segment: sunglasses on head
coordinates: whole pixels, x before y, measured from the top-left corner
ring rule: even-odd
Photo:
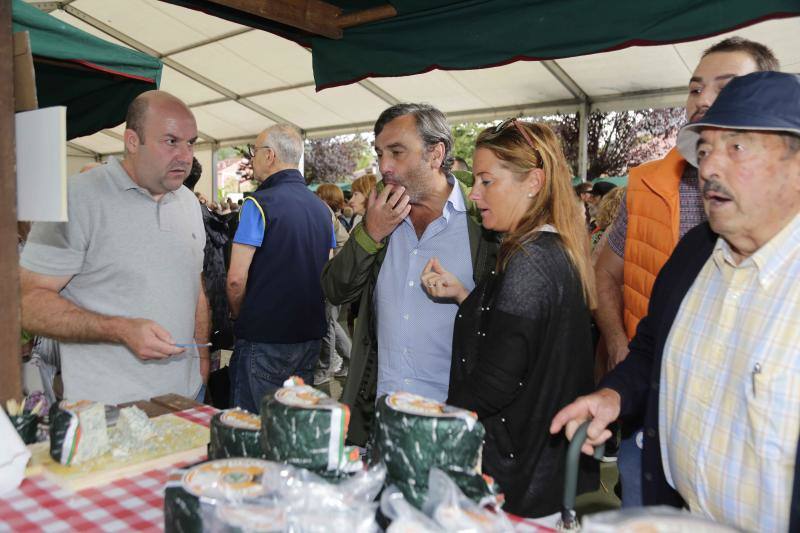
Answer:
[[[537,162],[537,167],[541,168],[543,161],[530,133],[519,123],[524,122],[515,117],[514,117],[505,120],[491,129],[491,133],[494,135],[499,135],[505,130],[512,126],[516,129],[525,140],[528,145],[534,152]]]

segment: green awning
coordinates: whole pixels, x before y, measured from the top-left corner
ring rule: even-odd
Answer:
[[[67,106],[67,135],[69,139],[88,135],[103,129],[113,127],[123,122],[129,104],[139,93],[159,87],[162,65],[159,60],[150,56],[109,42],[77,29],[19,0],[13,0],[13,32],[29,31],[35,71],[39,108],[61,105]]]
[[[614,50],[636,45],[658,45],[707,37],[766,19],[800,15],[800,2],[795,0],[675,0],[665,2],[573,0],[390,0],[399,13],[394,18],[345,30],[340,41],[316,36],[312,41],[314,75],[317,89],[351,83],[368,77],[412,75],[434,69],[470,69],[501,65],[519,60],[557,59]]]
[[[768,19],[800,16],[800,2],[796,0],[674,0],[655,2],[636,0],[599,1],[595,0],[325,0],[347,14],[391,3],[398,13],[394,18],[345,29],[340,40],[321,37],[209,0],[161,0],[166,2],[198,10],[233,22],[268,31],[312,49],[314,76],[317,90],[352,83],[368,77],[394,77],[418,74],[434,69],[474,69],[501,65],[520,60],[539,60],[572,57],[644,45],[660,45],[709,37]]]

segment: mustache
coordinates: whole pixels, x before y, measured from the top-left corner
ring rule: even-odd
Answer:
[[[703,179],[702,193],[704,197],[711,192],[720,194],[730,198],[733,196],[731,192],[716,180],[712,179]]]

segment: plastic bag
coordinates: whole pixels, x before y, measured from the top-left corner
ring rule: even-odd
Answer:
[[[456,483],[443,472],[435,467],[430,471],[428,483],[428,492],[421,510],[446,531],[466,533],[490,533],[513,532],[513,526],[502,512],[494,512],[484,508],[475,503],[463,494]]]
[[[203,531],[217,533],[260,531],[296,533],[312,533],[334,531],[345,531],[349,533],[372,533],[376,531],[375,514],[377,504],[373,503],[385,480],[385,468],[381,465],[358,473],[338,483],[332,483],[310,471],[284,464],[268,463],[275,467],[264,469],[260,479],[262,489],[256,497],[232,501],[228,498],[211,499],[201,498],[200,503]]]
[[[609,533],[613,532],[630,533],[646,530],[668,533],[733,533],[737,530],[724,525],[715,523],[703,518],[692,515],[687,511],[665,506],[654,506],[603,512],[584,517],[581,530],[585,533]]]
[[[445,531],[440,527],[430,518],[417,509],[406,500],[402,493],[397,487],[393,485],[384,490],[380,502],[380,509],[384,516],[392,522],[387,529],[387,533],[441,533]]]

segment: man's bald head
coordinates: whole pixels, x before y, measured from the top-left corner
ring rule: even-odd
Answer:
[[[141,144],[145,144],[145,123],[148,110],[152,107],[158,107],[162,105],[177,105],[189,110],[185,103],[173,95],[167,92],[159,90],[151,90],[139,94],[131,103],[128,108],[126,118],[126,129],[134,130],[139,138]]]

